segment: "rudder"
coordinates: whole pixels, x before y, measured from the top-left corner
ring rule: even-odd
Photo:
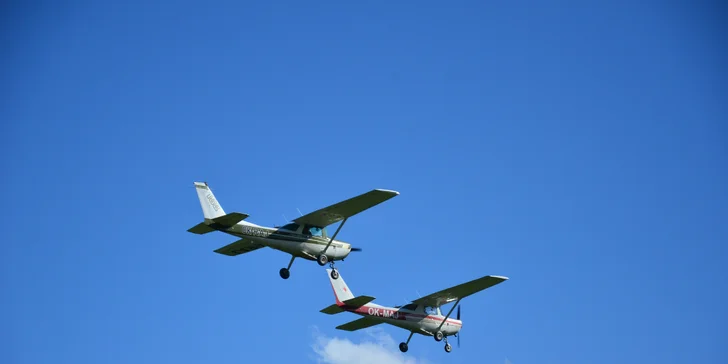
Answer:
[[[194,182],[201,207],[203,212],[204,218],[209,220],[225,215],[225,212],[218,202],[213,193],[206,182]]]
[[[331,273],[332,269],[326,269],[327,274],[331,283],[335,296],[337,305],[345,301],[354,298],[353,294],[346,284],[340,273],[337,279],[331,278]]]

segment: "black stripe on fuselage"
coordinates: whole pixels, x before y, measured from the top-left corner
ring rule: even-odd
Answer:
[[[209,226],[217,230],[243,238],[263,238],[279,240],[291,242],[315,244],[320,245],[327,245],[330,239],[316,236],[305,236],[300,234],[261,227],[244,225],[238,225],[241,226],[242,233],[237,231],[230,231],[225,227],[217,228],[214,223]],[[331,246],[340,247],[344,246],[339,242],[333,242]]]

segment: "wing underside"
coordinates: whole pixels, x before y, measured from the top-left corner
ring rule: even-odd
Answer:
[[[413,301],[413,303],[434,307],[438,307],[448,303],[468,296],[498,284],[508,279],[507,277],[497,276],[486,276],[465,283],[442,290],[425,296]]]
[[[376,320],[366,317],[361,318],[336,327],[336,329],[347,331],[354,331],[370,327],[382,323],[381,321]]]
[[[234,256],[247,253],[256,250],[266,247],[265,246],[247,239],[240,239],[230,244],[216,250],[214,252],[221,254],[230,256]]]
[[[338,203],[315,211],[295,219],[294,222],[300,224],[310,224],[315,226],[324,227],[353,216],[361,212],[377,205],[399,195],[399,192],[388,190],[376,189],[371,191]]]

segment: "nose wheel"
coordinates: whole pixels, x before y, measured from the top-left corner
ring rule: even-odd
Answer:
[[[334,261],[331,261],[329,265],[332,270],[330,274],[331,278],[335,280],[339,278],[339,274],[337,269],[336,269],[334,265]]]

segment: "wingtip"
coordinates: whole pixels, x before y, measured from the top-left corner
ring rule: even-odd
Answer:
[[[492,275],[491,277],[493,278],[500,279],[504,281],[509,280],[509,277],[504,276]]]
[[[400,192],[394,190],[384,189],[376,189],[376,191],[384,192],[386,193],[395,195],[395,196],[400,194]]]

